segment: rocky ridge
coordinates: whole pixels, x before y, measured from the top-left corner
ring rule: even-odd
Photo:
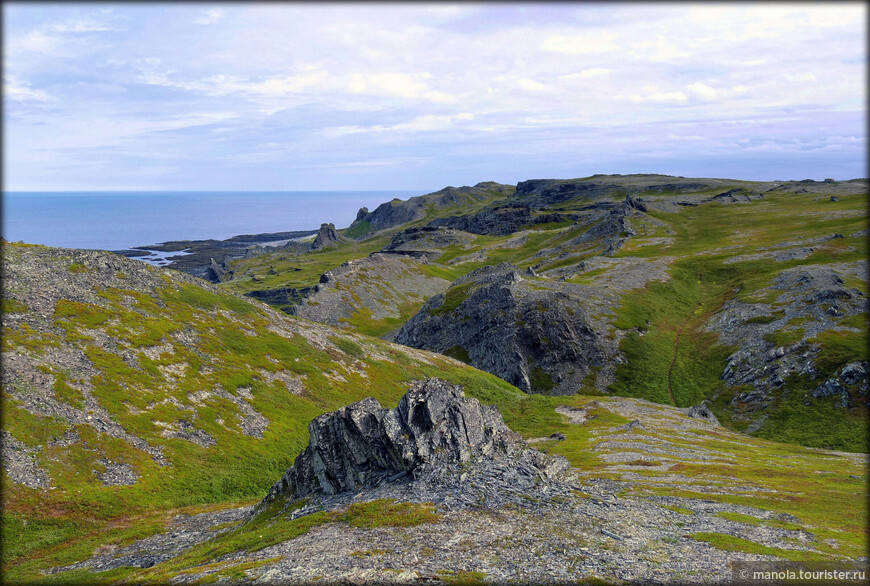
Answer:
[[[442,210],[457,205],[463,205],[476,202],[502,194],[506,197],[513,192],[513,187],[492,182],[481,182],[472,187],[464,186],[458,188],[450,186],[436,192],[403,200],[395,199],[379,206],[370,212],[362,208],[358,213],[357,217],[350,226],[350,230],[361,225],[366,227],[365,233],[382,230],[423,219],[426,215],[428,209]]]

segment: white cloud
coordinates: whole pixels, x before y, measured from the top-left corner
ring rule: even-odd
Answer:
[[[66,21],[61,23],[57,23],[49,26],[48,29],[60,32],[68,32],[77,33],[96,32],[117,31],[125,29],[116,28],[92,18],[86,17]]]
[[[225,15],[225,10],[218,8],[214,8],[208,10],[201,16],[191,21],[195,24],[204,25],[208,25],[216,23],[223,19]]]
[[[59,37],[48,35],[40,31],[33,31],[24,36],[13,40],[10,44],[13,51],[29,52],[46,54],[54,52],[60,45],[62,41]]]
[[[784,75],[785,79],[789,81],[796,82],[810,82],[818,80],[816,76],[813,72],[803,72],[801,73],[788,73]]]
[[[688,101],[686,94],[680,91],[663,92],[659,91],[652,87],[643,88],[644,93],[640,94],[631,94],[626,96],[620,95],[614,96],[618,99],[626,99],[631,102],[638,103],[650,102],[653,103],[683,103]]]
[[[687,90],[701,99],[709,101],[715,100],[719,94],[715,89],[701,82],[696,82],[687,86]]]
[[[415,118],[407,122],[388,126],[378,125],[366,127],[358,126],[346,126],[326,128],[323,132],[324,136],[335,138],[352,134],[373,133],[404,132],[430,132],[447,130],[455,126],[455,122],[472,120],[474,115],[466,112],[453,115],[428,115]]]
[[[527,91],[536,92],[542,92],[549,91],[551,88],[548,86],[537,81],[532,79],[525,78],[518,80],[517,84],[523,89]]]
[[[426,73],[414,75],[399,73],[385,72],[387,73],[369,74],[352,73],[343,83],[344,89],[354,94],[363,94],[410,99],[422,99],[435,102],[446,103],[456,102],[456,96],[431,89],[427,83],[420,79],[431,79],[431,74]]]
[[[692,57],[692,52],[680,47],[672,40],[659,33],[654,41],[643,41],[635,43],[629,46],[634,50],[634,55],[640,59],[658,63],[668,62]]]
[[[560,76],[560,79],[570,80],[571,79],[582,79],[601,76],[612,73],[614,69],[599,67],[595,67],[586,69],[579,72]]]
[[[45,91],[31,88],[29,83],[19,80],[15,76],[6,74],[4,78],[3,96],[12,100],[25,102],[27,101],[48,102],[52,99]]]
[[[548,37],[541,43],[541,49],[545,51],[569,54],[574,55],[585,54],[604,53],[616,50],[618,46],[616,42],[617,34],[611,31],[600,31],[593,33],[577,34],[573,35],[555,34]]]

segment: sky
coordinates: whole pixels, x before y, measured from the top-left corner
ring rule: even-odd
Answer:
[[[448,3],[81,3],[3,2],[3,188],[8,191],[114,190],[433,190],[491,180],[510,184],[533,178],[575,178],[600,173],[645,173],[761,180],[867,177],[867,6],[865,2],[825,3]]]

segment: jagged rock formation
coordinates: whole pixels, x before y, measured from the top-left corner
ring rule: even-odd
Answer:
[[[460,483],[472,475],[482,482],[481,474],[490,483],[509,478],[508,467],[534,472],[525,475],[532,482],[523,482],[529,490],[538,482],[550,483],[567,478],[570,467],[565,458],[547,456],[528,447],[519,434],[508,429],[496,407],[482,405],[475,399],[465,397],[462,387],[434,378],[413,384],[394,409],[383,408],[378,401],[371,397],[313,419],[309,425],[310,443],[283,476],[270,490],[260,507],[282,496],[294,500],[311,495],[325,497],[398,483],[411,484],[424,491],[435,492],[450,484],[451,476],[458,475]],[[498,478],[490,477],[494,470],[499,470]]]
[[[207,279],[213,282],[220,282],[231,279],[233,274],[231,270],[228,270],[226,263],[226,257],[220,265],[213,258],[209,258],[209,263],[207,269]]]
[[[319,250],[324,248],[337,246],[343,239],[336,231],[334,224],[330,223],[322,223],[315,238],[311,245],[311,251]]]
[[[707,402],[703,400],[703,402],[687,409],[686,414],[691,418],[703,420],[714,425],[720,425],[717,419],[710,409]]]
[[[446,293],[433,297],[397,333],[395,341],[413,347],[436,351],[461,359],[478,368],[493,373],[526,392],[565,394],[577,392],[581,380],[596,366],[602,366],[609,344],[605,339],[605,332],[589,317],[584,294],[593,294],[591,288],[566,283],[526,282],[519,269],[508,262],[493,266],[482,267],[454,282]]]

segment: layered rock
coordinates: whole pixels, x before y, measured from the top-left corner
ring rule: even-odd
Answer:
[[[604,364],[607,344],[604,330],[595,324],[588,314],[583,297],[591,289],[578,285],[540,281],[527,282],[517,267],[509,263],[479,268],[453,283],[446,293],[431,298],[415,316],[403,325],[394,340],[412,347],[436,351],[461,359],[478,368],[490,372],[527,392],[562,394],[576,393],[591,367],[598,367]]]
[[[396,483],[417,484],[424,490],[443,484],[456,472],[463,482],[475,470],[504,469],[504,461],[513,462],[518,466],[532,466],[545,481],[569,470],[568,462],[560,457],[549,457],[529,448],[518,434],[508,428],[495,407],[481,405],[477,400],[465,396],[462,388],[436,378],[414,384],[394,409],[383,408],[375,398],[368,398],[314,419],[309,424],[309,444],[282,478],[273,486],[264,500],[264,504],[283,496],[291,500],[313,495],[332,496]]]
[[[573,215],[555,213],[533,214],[530,206],[517,204],[509,204],[484,209],[472,215],[453,216],[435,219],[428,224],[429,227],[446,227],[482,235],[507,235],[518,231],[525,227],[543,223],[560,222],[577,218]]]
[[[752,420],[748,431],[755,432],[764,425],[767,409],[790,377],[803,377],[808,385],[805,402],[808,407],[814,400],[831,401],[845,409],[861,404],[869,405],[867,368],[860,362],[849,363],[836,372],[825,375],[815,367],[822,350],[816,340],[821,333],[845,329],[843,320],[866,311],[867,301],[861,289],[845,287],[845,279],[856,274],[867,274],[867,261],[824,266],[798,266],[781,271],[768,289],[777,294],[773,303],[749,303],[737,300],[728,301],[722,311],[710,318],[705,328],[719,334],[721,343],[738,347],[729,357],[721,379],[730,386],[747,388],[734,396],[730,404],[736,419]],[[785,344],[775,342],[777,335],[783,332],[793,335],[793,342]]]

